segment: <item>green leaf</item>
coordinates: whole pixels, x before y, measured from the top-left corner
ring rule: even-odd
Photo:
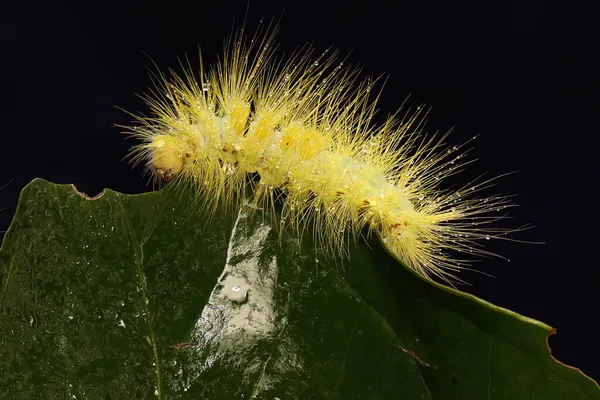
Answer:
[[[494,306],[472,296],[425,281],[408,270],[385,252],[376,239],[352,248],[351,262],[335,266],[319,258],[312,245],[302,244],[284,234],[283,240],[271,225],[249,215],[245,208],[236,216],[218,215],[209,226],[186,196],[176,197],[168,190],[140,195],[124,195],[108,190],[97,200],[86,200],[69,186],[35,180],[23,190],[18,209],[0,252],[0,399],[139,399],[143,398],[244,399],[600,399],[599,386],[579,371],[554,361],[545,342],[552,329],[544,324]]]

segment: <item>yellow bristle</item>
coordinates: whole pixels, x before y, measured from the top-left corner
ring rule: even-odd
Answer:
[[[422,133],[424,111],[420,109],[402,118],[395,114],[376,127],[372,121],[376,110],[377,96],[373,97],[373,80],[356,84],[358,69],[343,66],[333,51],[313,59],[311,49],[297,52],[286,62],[275,60],[271,32],[248,43],[240,33],[227,42],[225,57],[206,73],[203,64],[197,81],[193,72],[187,70],[184,77],[158,75],[157,89],[147,100],[153,114],[152,118],[136,117],[138,123],[127,132],[143,142],[132,149],[133,162],[144,161],[160,182],[174,179],[193,186],[210,211],[216,213],[220,204],[230,207],[245,194],[249,182],[254,185],[253,203],[265,213],[271,212],[278,197],[283,201],[282,223],[300,236],[310,227],[316,231],[317,238],[327,254],[338,257],[347,254],[349,238],[357,237],[365,226],[380,235],[388,249],[408,266],[427,278],[451,279],[469,262],[454,254],[489,255],[473,241],[508,232],[497,229],[486,232],[485,225],[500,218],[492,214],[510,206],[507,197],[481,198],[469,197],[488,186],[489,180],[453,192],[441,190],[442,182],[468,164],[461,146],[446,146],[447,135],[426,137]]]

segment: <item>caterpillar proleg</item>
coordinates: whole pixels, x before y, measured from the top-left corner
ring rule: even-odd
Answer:
[[[143,162],[156,181],[163,183],[173,180],[193,188],[213,212],[245,195],[248,185],[252,190],[251,202],[269,213],[275,201],[282,201],[281,224],[300,235],[312,224],[322,246],[330,253],[344,258],[348,248],[348,238],[357,237],[365,226],[379,234],[387,248],[409,267],[426,278],[452,279],[459,270],[468,266],[472,255],[490,255],[481,246],[480,240],[505,234],[501,228],[486,228],[500,217],[497,212],[511,206],[508,196],[478,198],[476,193],[489,185],[490,180],[482,180],[452,191],[441,189],[444,179],[459,172],[469,163],[464,146],[446,145],[447,134],[436,137],[422,135],[424,109],[401,115],[399,111],[378,125],[372,122],[379,95],[373,91],[377,80],[359,81],[359,69],[345,66],[335,50],[316,56],[309,47],[303,47],[284,61],[275,57],[274,30],[246,40],[243,29],[226,41],[224,57],[211,68],[205,68],[201,59],[198,74],[187,67],[183,75],[158,73],[154,75],[155,88],[144,98],[152,111],[152,116],[135,116],[137,122],[125,132],[139,140],[130,153],[134,163]]]

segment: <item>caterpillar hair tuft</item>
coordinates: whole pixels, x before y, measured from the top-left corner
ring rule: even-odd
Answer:
[[[187,66],[183,75],[154,73],[154,89],[144,97],[152,112],[151,116],[134,115],[135,122],[125,132],[139,140],[130,153],[133,163],[144,162],[148,171],[158,183],[172,182],[193,188],[206,207],[213,213],[220,207],[236,207],[235,199],[245,198],[248,186],[252,189],[250,201],[265,213],[271,213],[276,201],[282,201],[281,225],[301,236],[312,225],[320,244],[336,257],[346,257],[350,239],[358,237],[365,226],[379,234],[387,248],[409,267],[426,278],[438,277],[449,282],[458,279],[455,273],[471,264],[474,255],[493,255],[480,246],[485,239],[503,236],[510,231],[488,226],[503,216],[497,213],[511,206],[508,196],[477,197],[481,190],[490,186],[492,179],[471,183],[458,189],[444,190],[441,185],[446,178],[459,172],[470,163],[465,145],[453,146],[446,144],[447,135],[429,136],[423,134],[424,109],[394,114],[378,125],[372,122],[379,94],[374,90],[377,79],[359,80],[359,68],[346,66],[335,51],[329,50],[317,56],[307,45],[284,60],[275,57],[274,28],[246,40],[243,28],[226,41],[224,57],[207,69],[200,59],[200,69],[196,74]]]

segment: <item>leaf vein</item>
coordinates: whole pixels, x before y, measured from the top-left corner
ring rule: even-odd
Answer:
[[[148,306],[149,302],[146,283],[146,278],[143,269],[144,256],[143,243],[140,243],[130,222],[121,200],[119,198],[119,204],[122,215],[122,219],[134,249],[136,274],[138,278],[138,283],[140,290],[142,305],[144,308],[145,319],[148,330],[148,335],[151,344],[155,367],[154,370],[156,377],[156,388],[158,395],[158,399],[162,399],[163,394],[161,372],[157,341],[152,322],[151,312]]]

